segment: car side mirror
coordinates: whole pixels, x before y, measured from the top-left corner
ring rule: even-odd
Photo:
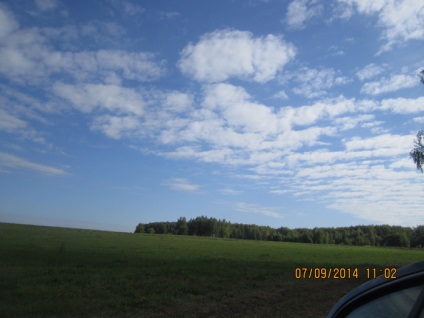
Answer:
[[[397,270],[396,278],[388,279],[381,277],[367,282],[354,289],[342,298],[337,303],[330,312],[327,318],[354,318],[363,317],[406,318],[424,318],[424,261],[402,267]]]

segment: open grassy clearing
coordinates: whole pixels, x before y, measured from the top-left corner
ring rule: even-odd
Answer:
[[[199,237],[118,233],[84,230],[0,224],[0,317],[96,316],[161,317],[258,317],[324,317],[336,301],[349,290],[366,280],[363,270],[360,279],[294,279],[295,267],[359,267],[363,269],[368,265],[385,266],[398,266],[424,259],[424,250],[321,245],[220,239]]]

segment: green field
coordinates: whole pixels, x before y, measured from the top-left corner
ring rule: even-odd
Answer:
[[[338,299],[351,289],[365,281],[365,266],[398,266],[424,259],[424,250],[304,244],[224,239],[184,236],[137,234],[5,224],[0,224],[0,317],[117,317],[324,317]],[[360,279],[295,279],[295,267],[359,267]]]

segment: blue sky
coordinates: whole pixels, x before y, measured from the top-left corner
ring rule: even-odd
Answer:
[[[416,133],[424,127],[424,88],[416,75],[424,65],[424,2],[414,0],[391,0],[195,1],[76,1],[0,1],[0,221],[125,231],[133,231],[138,222],[175,221],[181,216],[189,218],[204,215],[240,223],[291,227],[327,227],[366,224],[388,224],[410,226],[424,224],[424,176],[416,170],[409,156]]]

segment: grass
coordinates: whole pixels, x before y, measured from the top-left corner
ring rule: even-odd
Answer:
[[[324,317],[339,298],[351,289],[365,281],[365,266],[399,266],[424,259],[424,250],[342,246],[235,240],[198,237],[163,235],[133,234],[7,224],[0,224],[0,317],[117,317]],[[295,267],[360,267],[360,279],[294,279]]]

